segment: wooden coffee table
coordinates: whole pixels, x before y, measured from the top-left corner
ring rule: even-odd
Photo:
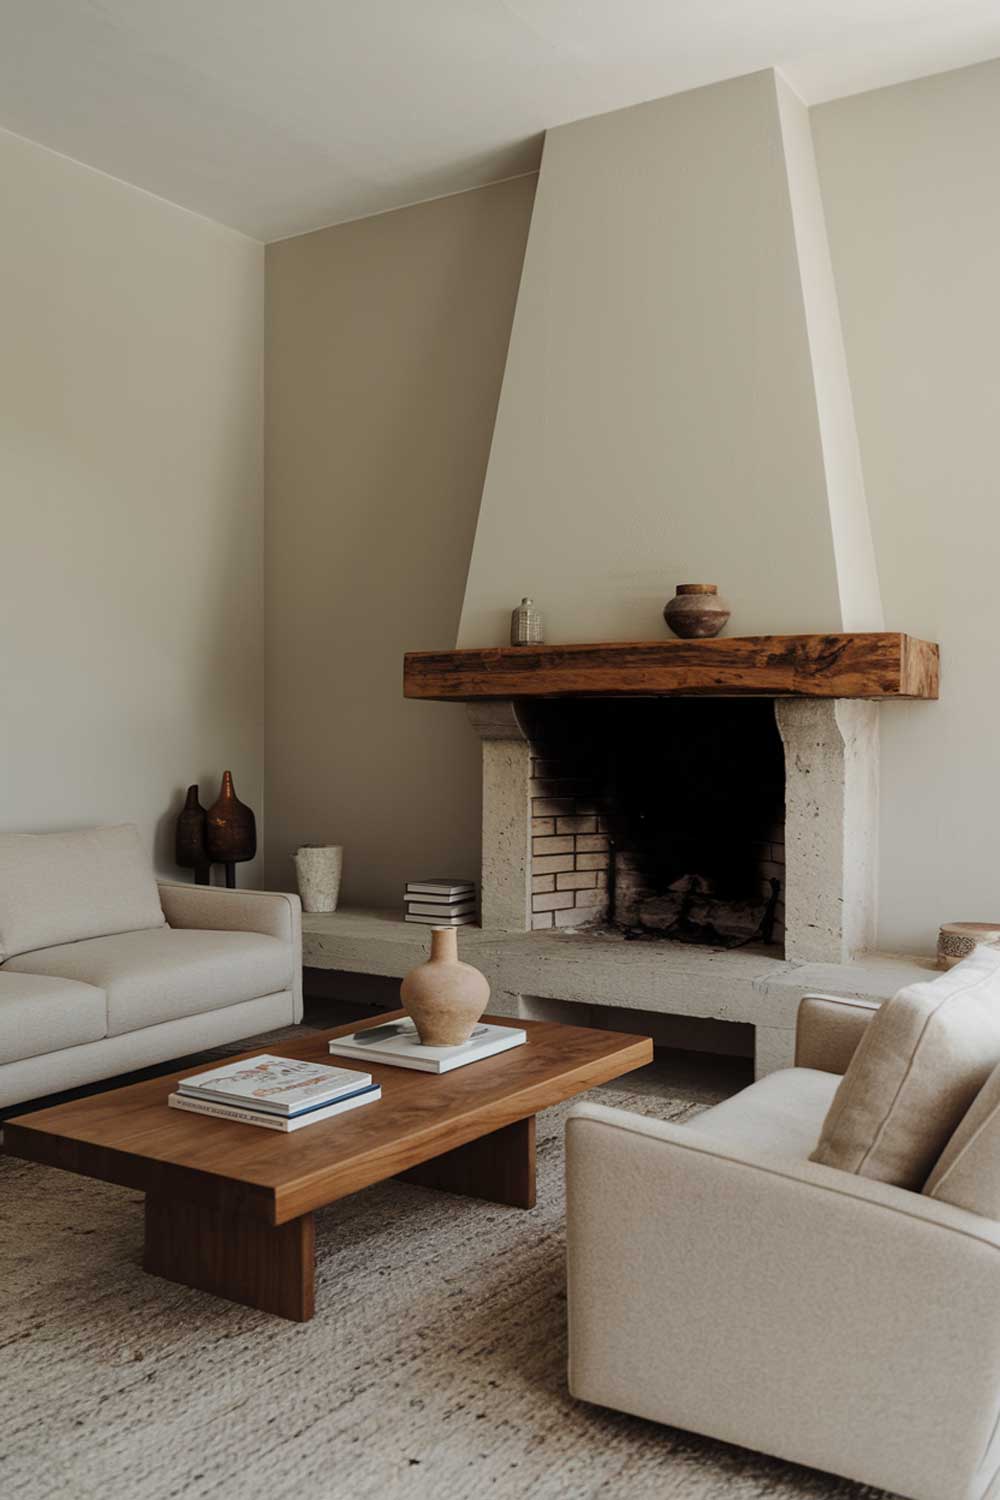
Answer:
[[[142,1191],[146,1194],[144,1267],[147,1271],[293,1320],[306,1321],[314,1314],[314,1211],[388,1177],[523,1208],[535,1203],[535,1113],[651,1061],[653,1044],[647,1038],[557,1024],[487,1017],[497,1024],[523,1027],[529,1036],[526,1045],[440,1076],[372,1063],[369,1069],[384,1091],[379,1102],[289,1134],[169,1109],[167,1099],[181,1075],[163,1077],[10,1119],[4,1125],[4,1148],[11,1154]],[[312,1061],[331,1061],[327,1040],[361,1028],[358,1024],[260,1050]],[[399,1010],[364,1023],[376,1025],[404,1014]]]

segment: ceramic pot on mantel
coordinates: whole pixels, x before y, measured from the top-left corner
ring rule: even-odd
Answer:
[[[544,644],[544,632],[542,616],[530,597],[523,597],[520,605],[512,611],[510,639],[511,645],[515,647]]]
[[[430,1046],[457,1046],[467,1041],[487,1006],[490,994],[489,983],[480,971],[458,959],[457,930],[436,928],[431,932],[431,954],[429,960],[408,973],[402,982],[400,990],[402,1005],[416,1025],[422,1045]]]
[[[729,605],[718,593],[717,584],[683,584],[677,586],[675,595],[665,606],[663,612],[665,621],[674,634],[685,639],[711,638],[719,634],[730,618],[731,611]]]

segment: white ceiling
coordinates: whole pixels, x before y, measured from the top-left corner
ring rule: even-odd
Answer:
[[[1000,55],[1000,0],[545,0],[0,0],[0,126],[266,241],[523,173],[536,167],[544,128],[777,63],[809,104]]]

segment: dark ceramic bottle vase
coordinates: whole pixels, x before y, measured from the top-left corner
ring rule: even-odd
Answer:
[[[195,873],[195,883],[205,885],[209,883],[210,862],[205,843],[207,815],[199,800],[199,788],[196,783],[188,787],[184,806],[177,819],[175,843],[175,860],[180,867],[193,869]]]
[[[211,860],[224,864],[226,868],[226,884],[231,887],[235,885],[235,864],[252,859],[256,853],[256,829],[254,812],[239,800],[236,794],[231,773],[228,769],[224,773],[218,798],[206,815],[206,849]]]

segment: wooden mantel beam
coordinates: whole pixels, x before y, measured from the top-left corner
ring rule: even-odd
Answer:
[[[408,698],[445,701],[469,701],[478,699],[645,696],[808,697],[870,699],[937,699],[939,679],[939,646],[896,632],[817,635],[734,637],[694,640],[505,647],[407,653],[404,662],[404,693]]]

